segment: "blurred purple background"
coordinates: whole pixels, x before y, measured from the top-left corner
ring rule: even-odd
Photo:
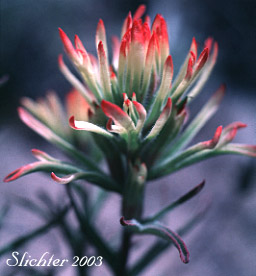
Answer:
[[[89,52],[95,53],[95,31],[99,17],[104,20],[109,41],[112,34],[119,35],[122,22],[129,10],[135,10],[142,1],[101,1],[90,1],[46,0],[42,1],[24,0],[0,1],[0,75],[9,74],[9,81],[0,88],[1,92],[0,110],[1,114],[0,150],[2,159],[0,171],[1,178],[11,171],[34,160],[30,153],[30,149],[37,148],[50,153],[54,156],[61,156],[55,149],[31,131],[19,121],[16,111],[20,97],[25,96],[35,98],[44,96],[47,90],[54,89],[60,95],[65,95],[71,87],[58,70],[57,56],[64,51],[56,29],[61,26],[70,37],[77,33]],[[206,188],[200,195],[175,211],[165,222],[170,228],[175,230],[196,213],[210,198],[212,202],[211,209],[203,221],[189,234],[184,236],[191,255],[191,262],[187,265],[182,264],[175,249],[171,248],[158,258],[141,276],[197,275],[222,276],[254,276],[256,268],[256,161],[249,158],[236,156],[225,156],[216,158],[185,169],[171,176],[149,184],[146,193],[145,213],[150,215],[183,194],[202,180],[206,178]],[[228,88],[226,96],[218,113],[196,137],[195,141],[208,140],[218,125],[225,125],[238,120],[248,124],[247,128],[239,132],[236,141],[252,144],[256,144],[256,86],[255,69],[256,57],[255,53],[256,41],[256,5],[255,1],[188,1],[160,0],[158,1],[143,1],[147,6],[147,13],[153,18],[157,12],[163,14],[168,24],[171,49],[176,74],[188,50],[193,35],[201,45],[208,36],[213,36],[219,43],[220,52],[217,64],[209,81],[199,99],[192,107],[192,115],[203,104],[220,83],[225,82]],[[46,191],[55,201],[66,196],[63,187],[54,183],[49,176],[37,173],[20,179],[12,183],[1,183],[0,209],[8,202],[11,208],[0,232],[0,246],[40,225],[43,221],[16,205],[15,196],[21,196],[38,201],[37,196],[40,190]],[[48,250],[60,258],[71,256],[58,230],[53,230],[43,237],[34,240],[26,247],[19,250],[21,252],[28,251],[36,257]],[[110,241],[114,240],[116,230],[120,229],[119,221],[120,215],[119,211],[120,199],[116,196],[111,196],[107,201],[99,222],[104,222],[103,235]],[[149,236],[135,238],[140,246],[133,251],[131,262],[153,241]],[[5,255],[0,260],[0,274],[4,276],[9,275],[28,275],[20,270],[20,274],[4,264],[9,255]],[[108,268],[96,268],[91,275],[110,275]],[[70,270],[60,271],[59,275],[76,275]],[[96,191],[86,184],[89,190]]]

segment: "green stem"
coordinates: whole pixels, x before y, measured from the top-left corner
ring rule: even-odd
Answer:
[[[122,214],[126,219],[130,219],[134,218],[136,219],[140,219],[142,214],[144,188],[144,184],[139,183],[134,168],[137,165],[131,164],[128,160],[128,175],[123,192]],[[128,276],[128,272],[127,263],[129,258],[129,254],[131,247],[132,232],[131,232],[124,227],[122,235],[122,242],[119,253],[120,258],[119,261],[119,268],[117,276]]]
[[[122,235],[122,242],[120,252],[119,270],[117,272],[116,276],[120,276],[120,275],[124,276],[128,275],[127,272],[128,271],[127,266],[127,262],[129,257],[129,253],[131,246],[131,242],[132,234],[129,232],[124,227]]]

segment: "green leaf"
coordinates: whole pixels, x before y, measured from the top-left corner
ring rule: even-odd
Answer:
[[[186,159],[187,159],[191,156],[195,155],[195,154],[203,151],[206,149],[212,149],[217,146],[220,140],[222,133],[222,126],[219,126],[216,131],[212,139],[211,140],[198,143],[188,148],[179,154],[173,157],[170,157],[158,162],[154,168],[152,168],[150,178],[155,178],[163,175],[164,172],[173,168],[179,163]]]
[[[202,182],[180,198],[164,208],[153,216],[145,219],[144,222],[150,222],[158,220],[169,213],[171,211],[183,203],[189,200],[199,193],[203,188],[205,184],[205,180],[202,181]]]
[[[166,250],[171,246],[173,246],[173,243],[166,243],[162,241],[156,241],[143,255],[131,269],[128,274],[128,275],[133,276],[137,276],[148,264],[152,264],[153,261],[157,258]],[[182,227],[177,231],[179,235],[183,236],[184,235],[194,228],[200,222],[207,212],[208,208],[209,210],[209,205],[207,205],[197,214],[191,219]]]
[[[174,144],[172,144],[170,148],[165,151],[163,155],[163,158],[171,156],[175,154],[180,150],[186,147],[191,141],[198,133],[209,119],[215,114],[224,95],[225,90],[225,86],[223,84],[214,94],[210,99],[204,106],[198,114],[192,121],[181,135]]]
[[[173,163],[168,169],[166,166],[165,170],[161,171],[161,176],[163,176],[174,172],[179,170],[183,168],[202,161],[206,159],[220,155],[234,154],[243,155],[251,157],[256,157],[256,147],[253,145],[247,145],[231,143],[224,146],[220,148],[211,149],[211,150],[207,149],[194,154],[190,156],[175,164]],[[149,179],[154,179],[157,175],[157,171],[161,170],[160,166],[156,169],[152,169],[149,174]]]
[[[180,258],[184,264],[189,262],[189,253],[186,246],[184,242],[179,236],[179,235],[174,232],[166,227],[157,222],[152,223],[148,224],[149,223],[143,224],[134,219],[130,220],[125,220],[123,216],[120,220],[120,222],[123,226],[127,226],[128,227],[133,231],[139,234],[149,234],[157,236],[162,238],[169,242],[173,243],[176,248],[178,249],[180,256]]]
[[[73,181],[81,179],[85,180],[98,186],[102,188],[110,191],[121,192],[119,186],[115,183],[113,179],[107,176],[107,175],[103,177],[100,175],[94,172],[89,172],[79,171],[81,172],[72,173],[68,175],[61,177],[56,176],[52,171],[51,175],[52,179],[57,182],[61,184],[67,184]]]
[[[4,178],[4,182],[9,182],[15,180],[20,177],[24,176],[31,173],[40,171],[43,172],[50,172],[54,171],[56,172],[65,174],[70,173],[81,172],[81,169],[78,168],[73,166],[66,163],[55,162],[47,161],[36,161],[38,162],[31,163],[23,166],[15,170],[9,174]]]

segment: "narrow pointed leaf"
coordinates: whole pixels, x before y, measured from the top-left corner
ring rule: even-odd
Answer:
[[[108,63],[106,53],[104,49],[104,46],[102,41],[100,41],[98,45],[98,51],[99,65],[101,84],[102,86],[105,99],[110,100],[114,99],[113,98],[111,88],[110,79],[110,75]]]
[[[65,173],[63,174],[73,173],[81,171],[82,170],[78,168],[73,166],[66,163],[55,162],[49,161],[36,161],[38,162],[31,163],[23,166],[15,170],[6,176],[3,181],[6,182],[10,182],[15,180],[25,175],[40,171],[45,172],[52,172],[53,170],[59,173]]]
[[[157,120],[155,124],[148,135],[147,135],[145,139],[151,139],[158,135],[159,133],[162,129],[169,117],[171,113],[172,106],[172,102],[170,97],[169,99],[168,97],[167,102],[162,112]]]
[[[154,178],[166,174],[166,171],[169,171],[176,167],[177,165],[178,164],[184,160],[188,159],[189,157],[201,152],[205,150],[209,150],[214,148],[218,143],[220,139],[222,132],[222,126],[219,126],[216,131],[212,139],[208,141],[201,142],[197,144],[190,147],[184,151],[179,154],[174,156],[175,157],[170,157],[165,159],[161,162],[157,163],[157,165],[153,168],[152,168],[150,177]]]
[[[56,182],[62,184],[67,184],[73,181],[82,179],[94,184],[102,188],[110,191],[114,191],[118,192],[121,190],[120,189],[111,178],[106,176],[102,177],[98,174],[93,172],[79,172],[70,174],[62,177],[58,177],[53,171],[51,174],[52,179]]]
[[[139,133],[142,128],[146,119],[147,113],[145,109],[142,104],[141,104],[136,101],[134,101],[132,102],[135,107],[137,111],[139,116],[139,120],[137,122],[136,129],[137,133],[138,131]]]
[[[40,161],[45,161],[61,163],[61,161],[57,159],[54,158],[45,152],[42,151],[37,149],[32,149],[31,151],[34,156]]]
[[[120,42],[118,38],[119,37],[113,36],[112,39],[112,50],[113,54],[112,59],[112,63],[115,70],[116,72],[118,69],[119,53],[120,46]]]
[[[197,56],[197,44],[195,38],[193,37],[189,52],[186,57],[184,62],[180,69],[180,70],[177,76],[174,81],[173,89],[174,91],[185,77],[187,70],[189,60],[191,57],[191,51],[195,56],[195,60]]]
[[[128,274],[132,276],[137,276],[149,263],[152,264],[152,262],[162,254],[162,253],[173,245],[173,243],[166,243],[162,241],[156,241],[142,256],[131,269]],[[207,212],[209,208],[209,203],[206,207],[188,221],[185,225],[180,228],[177,232],[179,235],[183,235],[192,230],[203,218]]]
[[[143,101],[145,95],[147,90],[148,90],[151,78],[152,69],[154,64],[155,56],[156,44],[156,40],[155,33],[153,33],[149,42],[146,56],[144,72],[143,73],[143,78],[142,87],[140,97],[140,101]]]
[[[60,70],[66,78],[72,85],[75,88],[81,93],[86,100],[90,106],[93,111],[94,109],[92,103],[95,99],[96,98],[92,98],[90,94],[88,92],[83,84],[75,77],[64,63],[62,55],[59,55],[59,57],[58,61]]]
[[[223,129],[223,132],[221,136],[220,141],[218,145],[218,147],[221,147],[231,142],[235,137],[237,133],[237,130],[247,127],[247,125],[241,122],[234,122],[230,124]]]
[[[105,27],[102,19],[100,19],[97,26],[96,33],[96,47],[98,47],[98,46],[101,40],[101,42],[102,42],[106,57],[107,63],[108,65],[108,51],[106,35]]]
[[[172,242],[177,249],[178,249],[182,262],[187,263],[189,262],[189,253],[186,246],[184,242],[179,236],[179,235],[174,232],[166,227],[158,223],[147,224],[143,224],[134,219],[130,220],[126,220],[122,217],[120,221],[121,225],[129,227],[132,230],[140,234],[151,234],[162,238],[168,241],[168,242]]]
[[[74,61],[76,61],[78,58],[77,52],[75,50],[72,43],[64,31],[60,28],[59,29],[59,34],[65,49],[65,50],[70,58]]]
[[[231,143],[219,148],[218,147],[212,150],[207,149],[194,154],[186,158],[175,164],[175,166],[169,167],[169,169],[161,173],[161,176],[163,176],[174,172],[179,170],[183,168],[199,162],[219,155],[235,154],[248,156],[251,157],[256,157],[256,148],[254,145],[250,145],[236,144]],[[154,179],[153,175],[156,171],[151,170],[153,171],[150,171],[149,175],[149,179]]]
[[[164,156],[170,156],[174,154],[189,144],[190,142],[197,134],[209,119],[215,114],[224,95],[225,90],[225,86],[221,85],[220,87],[214,94],[201,110],[188,126],[184,131],[177,141],[177,142],[174,143],[170,149],[166,151]]]
[[[216,41],[214,44],[213,51],[213,53],[211,54],[209,59],[205,67],[196,84],[188,94],[189,103],[190,102],[196,98],[197,94],[198,95],[208,79],[210,74],[212,71],[216,62],[218,53],[218,45]]]
[[[136,20],[137,20],[141,18],[145,12],[146,10],[146,6],[144,5],[140,5],[135,12],[133,17],[135,21]]]
[[[164,66],[162,79],[161,84],[154,101],[150,112],[147,121],[148,125],[149,124],[155,119],[159,116],[163,103],[167,96],[170,90],[173,74],[173,66],[172,57],[170,56],[169,55],[165,62]]]
[[[157,213],[151,217],[145,219],[144,221],[148,223],[149,222],[150,222],[161,219],[162,217],[166,215],[171,211],[182,204],[183,203],[189,200],[199,193],[203,188],[205,184],[205,180],[204,179],[201,183],[184,195],[177,200],[172,203]]]

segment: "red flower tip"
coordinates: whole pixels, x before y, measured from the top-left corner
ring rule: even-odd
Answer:
[[[163,117],[163,116],[168,118],[171,112],[172,108],[172,101],[170,97],[168,97],[167,101],[164,107],[162,112],[161,113],[159,118]]]
[[[104,28],[104,23],[102,19],[99,19],[98,26],[97,24],[97,29],[102,28]]]
[[[131,103],[132,102],[128,99],[127,98],[124,102],[127,107],[129,107],[129,106]]]
[[[136,101],[136,93],[134,91],[132,94],[132,100],[135,101]]]
[[[74,39],[75,47],[76,49],[80,48],[79,45],[81,41],[77,34],[76,33]]]
[[[40,161],[42,156],[46,156],[47,154],[44,152],[40,150],[36,149],[32,149],[31,151],[34,156],[38,159],[39,159]]]
[[[191,48],[190,46],[190,51],[193,52],[194,56],[195,54],[195,60],[197,56],[197,43],[195,37],[193,37],[192,39]]]
[[[113,71],[112,69],[110,76],[111,79],[115,79],[116,77],[116,75]]]
[[[211,37],[210,37],[206,39],[204,43],[205,47],[209,49],[209,53],[211,50],[213,42],[213,38]]]
[[[98,50],[99,58],[100,62],[104,62],[106,58],[106,54],[104,48],[103,42],[101,40],[98,45]]]
[[[196,56],[194,52],[192,51],[190,51],[191,58],[190,56],[191,60],[192,58],[193,66],[196,60]]]
[[[100,53],[103,53],[103,51],[105,55],[105,53],[103,43],[101,40],[98,44],[98,49]]]
[[[126,56],[126,50],[127,40],[125,39],[123,39],[121,43],[120,50],[120,54],[122,54],[125,58]]]
[[[32,149],[31,151],[33,155],[46,154],[42,151],[37,149]]]
[[[110,117],[108,121],[107,120],[106,129],[109,131],[113,130],[112,129],[112,123],[113,121]]]
[[[159,14],[157,14],[154,21],[152,26],[152,30],[156,32],[158,38],[160,43],[163,42],[165,44],[167,43],[168,45],[168,38],[167,25],[165,19]]]
[[[160,23],[163,18],[161,14],[157,14],[155,17],[152,28],[154,30],[156,30],[157,27],[159,27]]]
[[[234,122],[227,126],[225,129],[230,129],[234,128],[238,129],[247,127],[247,124],[245,124],[241,122],[237,121],[239,122]]]
[[[218,54],[218,47],[219,49],[218,44],[217,42],[214,42],[213,51],[213,61],[215,64]]]
[[[75,35],[74,41],[75,45],[75,48],[78,49],[83,50],[81,51],[86,52],[86,49],[85,49],[83,44],[80,39],[78,35]]]
[[[142,17],[146,10],[146,6],[144,5],[140,5],[137,9],[134,14],[134,20],[140,19]]]
[[[215,134],[213,138],[213,140],[216,140],[214,141],[219,140],[220,136],[222,132],[222,126],[219,126],[216,130]]]
[[[202,68],[205,64],[208,59],[209,53],[209,49],[207,48],[205,48],[200,55],[197,62],[196,70],[201,70]]]
[[[173,56],[169,55],[166,60],[166,65],[170,67],[173,67],[173,64],[172,57]]]
[[[127,223],[126,225],[125,220],[123,216],[120,218],[120,224],[123,226],[127,226]]]
[[[122,39],[127,31],[128,30],[132,27],[132,18],[130,10],[127,16],[124,21],[122,29]]]
[[[14,180],[15,180],[20,177],[21,173],[21,168],[17,169],[12,172],[6,176],[3,180],[5,183],[10,182]]]
[[[219,126],[216,130],[216,131],[212,139],[208,141],[202,143],[209,149],[211,149],[215,147],[219,141],[220,139],[220,137],[222,133],[222,126]]]
[[[151,20],[149,16],[147,14],[145,17],[145,22],[147,22],[150,27],[151,24]]]
[[[127,94],[125,93],[121,93],[123,94],[123,98],[125,102],[128,98]]]
[[[73,129],[77,129],[75,125],[75,120],[74,116],[71,116],[69,120],[69,124]]]
[[[238,128],[234,128],[232,129],[231,129],[225,138],[225,142],[228,143],[232,141],[235,137],[237,133]]]
[[[59,54],[58,59],[58,61],[59,67],[63,67],[64,65],[63,59],[63,55],[61,54]]]
[[[126,219],[122,216],[120,219],[120,224],[123,226],[134,226],[135,224],[131,221],[133,220],[124,220]]]
[[[113,113],[115,113],[115,115],[118,115],[123,117],[123,116],[127,117],[128,115],[118,106],[112,103],[105,100],[102,100],[101,105],[101,107],[106,116],[107,116],[111,118],[113,117]]]
[[[56,174],[52,172],[51,175],[51,177],[54,181],[59,182],[60,182],[61,179],[55,175]]]
[[[18,107],[17,109],[18,113],[19,116],[22,121],[27,122],[29,121],[28,114],[22,107]]]
[[[245,124],[241,122],[236,122],[232,123],[226,127],[225,126],[224,132],[225,130],[226,136],[225,135],[224,139],[226,143],[228,142],[231,142],[235,137],[237,133],[237,131],[238,129],[247,127],[247,124]]]
[[[116,76],[116,74],[115,74],[112,66],[110,64],[109,68],[110,76],[111,79],[114,79]]]
[[[63,184],[67,184],[71,182],[71,181],[75,179],[75,175],[69,175],[62,177],[62,178],[55,175],[56,174],[52,172],[51,174],[51,178],[58,183]]]
[[[144,22],[143,27],[143,33],[145,41],[147,41],[147,43],[150,39],[151,35],[151,31],[148,23],[146,22]]]
[[[144,44],[145,40],[144,39],[143,33],[142,22],[139,18],[137,21],[136,19],[133,23],[131,31],[131,40],[134,42],[138,42],[142,44]]]
[[[193,73],[193,56],[191,56],[188,62],[187,70],[185,78],[188,82],[191,78]]]
[[[171,109],[172,105],[172,101],[170,97],[168,97],[166,104],[164,108],[165,109]]]
[[[76,52],[74,48],[72,43],[64,31],[60,28],[59,29],[59,34],[65,49],[68,55],[72,58],[76,58]]]
[[[136,109],[140,116],[141,117],[142,116],[146,117],[146,111],[143,106],[143,105],[139,103],[136,101],[132,101]]]

